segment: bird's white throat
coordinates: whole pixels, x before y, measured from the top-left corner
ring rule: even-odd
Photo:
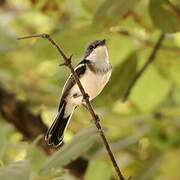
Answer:
[[[89,56],[86,57],[87,60],[89,60],[94,63],[99,62],[99,63],[102,62],[109,62],[109,57],[107,48],[104,44],[104,46],[100,46],[96,48],[91,52]]]

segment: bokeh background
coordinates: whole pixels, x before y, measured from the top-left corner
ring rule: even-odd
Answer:
[[[83,107],[76,108],[65,136],[65,145],[58,150],[47,147],[41,134],[45,132],[52,122],[56,113],[59,99],[63,85],[70,72],[67,68],[57,66],[63,61],[55,49],[44,39],[31,39],[19,41],[15,38],[22,36],[41,33],[49,33],[60,45],[68,55],[73,54],[73,65],[77,64],[83,57],[84,51],[88,43],[97,39],[106,39],[111,63],[113,67],[113,74],[111,80],[102,93],[93,102],[94,109],[101,116],[101,122],[121,170],[126,177],[130,176],[138,180],[180,180],[179,166],[180,158],[180,32],[180,4],[178,0],[85,0],[0,0],[0,133],[0,180],[7,180],[46,180],[50,179],[67,180],[83,179],[88,180],[110,180],[116,177],[110,161],[96,130],[87,111]],[[148,67],[134,86],[130,95],[126,102],[122,102],[122,98],[129,84],[147,60],[153,49],[161,33],[166,34],[154,60]]]

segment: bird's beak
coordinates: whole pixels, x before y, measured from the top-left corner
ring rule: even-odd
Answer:
[[[99,45],[103,45],[102,46],[106,44],[106,40],[104,39],[100,41],[99,44]]]

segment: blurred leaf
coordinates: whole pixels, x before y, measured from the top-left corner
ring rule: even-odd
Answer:
[[[157,61],[155,61],[156,67],[157,67],[159,71],[164,77],[169,79],[169,81],[173,82],[173,84],[180,87],[180,56],[178,55],[174,52],[169,51],[161,52],[161,50],[159,54],[158,52]]]
[[[178,180],[180,177],[179,167],[180,157],[180,152],[177,148],[176,150],[174,149],[170,149],[165,155],[162,161],[162,164],[160,168],[161,168],[161,172],[159,176],[160,178],[158,179],[169,180]]]
[[[171,87],[171,82],[170,82],[166,79],[162,77],[154,67],[155,66],[150,66],[144,73],[138,81],[134,88],[133,89],[130,98],[142,111],[146,111],[150,110],[155,109],[155,107],[159,105],[166,97]]]
[[[174,41],[176,45],[180,48],[180,32],[179,32],[175,34],[174,35]]]
[[[0,35],[1,33],[0,38],[0,54],[6,53],[15,49],[16,47],[16,40],[13,33],[8,29],[3,29],[0,25]]]
[[[97,10],[97,11],[94,17],[94,22],[97,23],[102,23],[108,25],[106,24],[111,24],[116,23],[120,21],[123,15],[124,15],[130,10],[134,8],[135,6],[139,1],[140,0],[114,0],[108,1],[110,0],[105,0]]]
[[[178,105],[180,105],[180,88],[175,88],[174,90],[173,97],[173,101]]]
[[[98,98],[100,99],[100,103],[99,101],[98,104],[104,103],[104,101],[102,101],[102,99],[106,101],[108,100],[109,103],[111,103],[118,99],[119,99],[123,96],[127,89],[136,72],[137,66],[137,55],[134,51],[134,53],[130,54],[123,62],[116,67],[115,68],[112,74],[112,76],[109,83],[102,93],[102,98]]]
[[[113,65],[117,66],[126,59],[129,55],[131,53],[134,51],[136,51],[137,47],[132,41],[131,39],[123,36],[121,36],[118,34],[109,34],[103,37],[107,37],[107,44],[109,52],[110,60],[110,61]]]
[[[40,172],[42,174],[47,174],[52,170],[54,170],[65,165],[69,163],[76,158],[81,155],[89,149],[93,144],[98,137],[97,130],[94,128],[89,128],[91,129],[86,129],[77,134],[70,142],[66,144],[57,151],[54,155],[50,157],[44,165]]]
[[[179,10],[174,9],[179,7],[175,6],[174,8],[168,0],[150,0],[149,8],[150,14],[154,24],[160,29],[164,32],[167,33],[172,33],[180,31],[180,13],[177,12],[178,11],[180,12],[180,10]]]
[[[43,175],[41,176],[42,175],[37,175],[33,176],[33,180],[77,180],[77,178],[67,170],[65,169],[58,169],[58,170],[57,172],[53,172],[53,173],[47,175]]]
[[[169,145],[167,139],[169,140],[165,132],[164,131],[165,126],[164,128],[164,126],[157,123],[156,122],[156,127],[154,127],[150,130],[152,131],[149,131],[149,138],[150,142],[153,142],[152,145],[155,149],[161,152],[163,152],[163,150],[165,150],[168,146]]]
[[[19,162],[15,162],[5,167],[1,168],[0,169],[0,179],[3,180],[29,180],[30,178],[30,167],[28,162],[26,161],[17,161]]]
[[[35,147],[31,147],[28,151],[28,155],[27,158],[28,160],[31,164],[33,170],[36,171],[40,170],[40,169],[44,163],[47,159],[47,158],[44,153],[44,152]]]
[[[145,180],[149,179],[148,180],[152,178],[154,174],[156,174],[159,169],[160,165],[161,165],[162,161],[163,154],[158,153],[154,155],[155,156],[150,158],[145,162],[141,162],[142,169],[141,167],[141,170],[143,171],[139,171],[134,178],[134,180]]]
[[[6,137],[6,133],[4,129],[0,128],[0,161],[2,159],[5,152],[6,146],[6,141],[7,141]]]
[[[104,0],[90,0],[92,1],[86,0],[82,0],[82,4],[86,10],[90,12],[91,13],[93,13],[97,11],[97,9],[99,6]]]
[[[85,180],[110,180],[112,171],[111,167],[112,166],[107,163],[107,162],[99,160],[91,160],[88,166],[88,168],[85,175]]]
[[[42,135],[38,136],[30,146],[27,151],[27,155],[26,158],[30,163],[33,170],[37,172],[42,167],[44,163],[47,159],[47,157],[43,151],[39,149],[38,150],[38,145],[37,145],[40,140],[41,138],[42,140],[42,136],[40,136]]]
[[[173,82],[178,86],[180,87],[180,59],[177,59],[176,63],[177,61],[177,63],[172,66],[170,64],[168,68],[170,78],[172,78]]]

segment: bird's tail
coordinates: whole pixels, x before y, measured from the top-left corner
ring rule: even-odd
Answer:
[[[69,105],[64,101],[60,107],[57,115],[53,123],[49,129],[46,134],[45,139],[49,145],[53,145],[53,146],[57,147],[62,144],[64,133],[68,125],[68,123],[70,119],[74,109],[75,108],[71,105]]]

